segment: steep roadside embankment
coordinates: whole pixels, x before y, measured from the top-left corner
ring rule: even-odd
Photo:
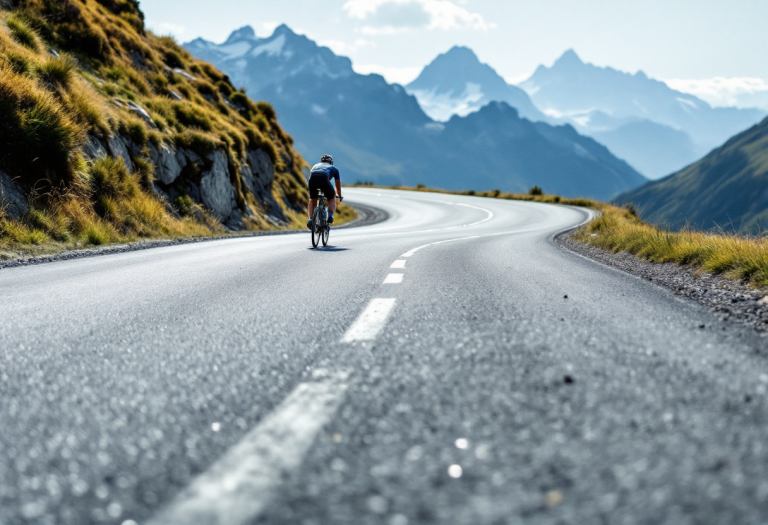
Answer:
[[[274,108],[266,102],[253,103],[230,79],[208,63],[195,59],[169,38],[156,36],[146,30],[137,0],[17,0],[0,4],[0,159],[0,256],[4,258],[148,238],[175,238],[223,234],[229,231],[278,229],[298,226],[307,201],[302,170],[306,163],[293,147],[293,139],[279,126]],[[354,214],[349,208],[341,216]]]

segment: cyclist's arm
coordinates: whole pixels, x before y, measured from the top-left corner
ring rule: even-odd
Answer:
[[[341,185],[339,177],[338,179],[337,177],[335,182],[336,186],[336,192],[341,201],[343,198],[341,194]]]

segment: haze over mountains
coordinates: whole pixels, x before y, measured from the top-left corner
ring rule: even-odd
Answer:
[[[583,62],[573,50],[565,53],[552,67],[540,66],[531,78],[519,85],[528,92],[537,107],[550,116],[567,118],[575,124],[578,130],[596,138],[647,176],[655,178],[669,174],[696,160],[734,135],[759,122],[766,115],[765,111],[754,109],[714,108],[695,96],[675,91],[662,82],[650,79],[641,71],[633,75],[607,67],[599,67]]]
[[[184,45],[191,53],[212,63],[227,73],[237,85],[245,86],[250,96],[268,101],[274,105],[284,126],[294,135],[297,148],[311,161],[327,151],[343,160],[345,180],[370,180],[380,184],[423,184],[446,189],[494,189],[523,192],[535,184],[565,196],[586,196],[605,199],[644,183],[646,179],[596,141],[580,135],[570,126],[554,126],[521,118],[518,111],[507,104],[511,100],[526,101],[527,97],[521,90],[496,84],[501,95],[518,98],[488,104],[479,111],[463,116],[453,116],[446,122],[438,122],[427,115],[414,97],[399,85],[390,85],[379,75],[356,74],[349,59],[339,56],[282,25],[269,38],[258,38],[248,26],[235,32],[221,45],[199,39]],[[531,105],[524,111],[546,118]],[[460,50],[459,58],[470,59],[474,56]],[[451,87],[434,92],[450,93]]]

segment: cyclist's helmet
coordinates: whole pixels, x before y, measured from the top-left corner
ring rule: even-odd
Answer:
[[[321,158],[321,163],[327,163],[333,165],[334,161],[332,156],[330,155],[323,155]]]

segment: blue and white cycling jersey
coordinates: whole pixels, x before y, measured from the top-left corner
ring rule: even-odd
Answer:
[[[310,174],[310,176],[322,175],[326,177],[328,181],[335,179],[340,182],[340,174],[338,169],[334,166],[330,164],[326,163],[319,163],[312,167]]]

